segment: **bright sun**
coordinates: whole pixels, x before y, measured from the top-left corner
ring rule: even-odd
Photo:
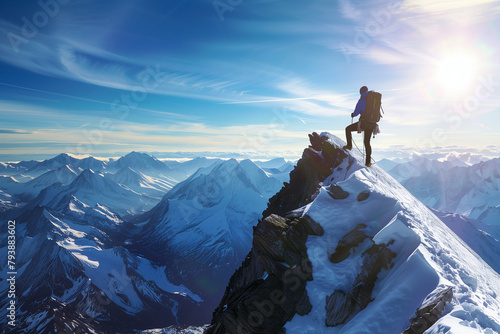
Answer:
[[[437,65],[436,79],[446,95],[458,95],[464,93],[472,84],[478,73],[478,65],[477,58],[470,54],[464,53],[456,53],[442,58]]]

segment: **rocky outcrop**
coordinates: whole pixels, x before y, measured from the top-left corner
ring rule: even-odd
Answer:
[[[241,267],[231,279],[221,303],[214,314],[214,321],[206,333],[276,333],[296,314],[303,315],[308,313],[311,308],[305,287],[307,281],[312,280],[312,268],[307,253],[306,243],[308,235],[323,235],[323,229],[310,218],[306,216],[302,218],[287,218],[272,214],[261,221],[254,230],[253,249]]]
[[[402,333],[404,334],[422,334],[428,329],[436,322],[443,312],[445,308],[447,302],[451,302],[453,295],[453,291],[451,287],[449,287],[437,293],[433,297],[426,301],[420,306],[416,312],[416,317],[411,319],[410,320],[411,326]]]
[[[348,233],[340,240],[335,249],[334,253],[330,255],[330,261],[333,263],[338,263],[346,259],[350,254],[351,250],[355,248],[365,240],[370,237],[361,229],[368,227],[364,224],[358,224],[353,230]]]
[[[370,194],[368,191],[362,191],[362,192],[358,194],[357,199],[360,202],[365,200],[368,199],[368,198]]]
[[[349,193],[343,190],[340,186],[336,185],[330,185],[328,188],[328,193],[332,198],[337,199],[344,199],[348,197],[349,195]]]
[[[322,183],[332,172],[348,155],[341,149],[335,147],[322,138],[318,134],[314,133],[310,136],[311,146],[304,150],[302,157],[297,163],[296,167],[290,173],[290,179],[289,183],[285,183],[283,188],[269,200],[269,206],[263,213],[264,218],[273,213],[283,216],[292,211],[310,202],[315,198]]]

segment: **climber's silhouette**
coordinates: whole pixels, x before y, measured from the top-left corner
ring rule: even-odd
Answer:
[[[354,111],[351,115],[352,118],[361,115],[359,121],[348,126],[347,126],[345,130],[346,134],[347,145],[342,148],[349,150],[353,149],[352,148],[352,136],[351,132],[356,131],[359,133],[364,130],[364,144],[366,151],[366,156],[365,165],[369,167],[371,166],[371,155],[372,151],[370,142],[371,136],[377,124],[367,121],[363,120],[367,104],[367,96],[370,92],[366,86],[360,87],[360,98],[357,103]]]

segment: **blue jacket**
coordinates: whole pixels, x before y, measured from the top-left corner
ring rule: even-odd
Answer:
[[[366,108],[366,96],[369,91],[368,91],[364,93],[363,93],[357,103],[354,111],[352,115],[352,117],[355,117],[359,115],[359,114],[363,114]]]

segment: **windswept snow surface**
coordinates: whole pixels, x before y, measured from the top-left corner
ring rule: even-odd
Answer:
[[[306,207],[305,212],[324,227],[324,236],[309,236],[307,243],[308,255],[313,267],[313,280],[307,283],[307,290],[312,306],[311,312],[304,316],[297,315],[286,325],[287,333],[360,333],[381,334],[400,333],[410,326],[409,319],[415,316],[415,311],[424,301],[447,287],[453,287],[453,300],[447,307],[445,314],[427,333],[500,333],[500,275],[489,266],[423,204],[417,200],[395,180],[376,165],[369,168],[363,167],[363,157],[360,152],[352,151],[351,156],[328,177],[315,200]],[[352,286],[363,260],[361,254],[368,247],[363,244],[354,249],[346,260],[336,264],[329,261],[329,257],[342,237],[361,223],[366,224],[365,234],[373,237],[373,241],[378,244],[395,241],[389,248],[397,254],[393,268],[379,273],[372,295],[373,301],[363,310],[348,319],[345,324],[334,327],[326,327],[325,322],[326,315],[325,298],[339,288],[346,291]],[[334,183],[350,194],[345,200],[334,200],[327,192],[326,187]],[[323,132],[336,147],[344,145],[342,140]],[[360,202],[356,196],[363,191],[369,191],[369,198]]]
[[[434,209],[430,210],[439,218],[485,261],[500,274],[500,234],[498,229],[495,229],[494,225],[487,225],[481,222],[472,222],[466,217],[461,215],[442,212]],[[500,228],[500,224],[495,227]]]

